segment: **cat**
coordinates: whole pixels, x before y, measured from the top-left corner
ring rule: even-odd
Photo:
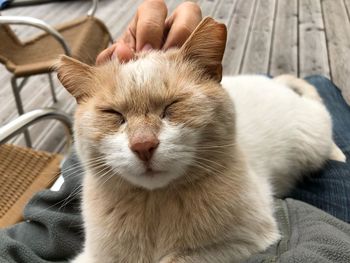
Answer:
[[[164,51],[150,51],[137,54],[137,59],[122,64],[115,60],[97,67],[86,65],[71,58],[63,56],[57,66],[58,77],[65,88],[76,98],[78,105],[75,116],[75,136],[76,150],[85,170],[83,182],[82,209],[86,236],[83,252],[71,261],[77,263],[154,263],[239,262],[277,242],[280,236],[274,215],[273,195],[280,196],[288,193],[305,172],[317,170],[333,155],[332,124],[330,116],[314,88],[305,82],[289,77],[270,79],[264,76],[241,76],[222,78],[222,62],[226,41],[226,27],[207,16],[200,24],[181,48]]]

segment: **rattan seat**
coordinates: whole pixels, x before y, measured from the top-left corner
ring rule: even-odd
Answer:
[[[8,144],[1,144],[0,149],[0,227],[5,227],[21,221],[23,208],[29,200],[37,191],[50,187],[59,175],[62,156],[58,154],[50,153],[12,145]]]
[[[52,35],[45,33],[41,34],[30,40],[25,42],[20,41],[8,25],[0,25],[0,37],[1,41],[0,48],[0,60],[15,77],[22,77],[49,72],[53,70],[52,66],[55,62],[60,54],[64,54],[63,48]],[[110,35],[104,23],[92,16],[85,16],[68,22],[56,27],[58,31],[64,38],[70,47],[73,57],[88,64],[94,64],[96,58],[99,52],[106,48],[110,40]]]

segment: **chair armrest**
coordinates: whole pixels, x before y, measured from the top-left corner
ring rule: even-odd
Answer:
[[[46,32],[52,35],[60,44],[63,48],[65,52],[66,55],[71,56],[71,52],[69,47],[68,45],[61,34],[54,28],[50,25],[41,20],[35,18],[22,16],[0,16],[0,24],[9,24],[26,25],[35,27],[45,31]]]
[[[8,5],[3,9],[7,8],[25,6],[32,5],[36,5],[48,3],[51,1],[49,0],[27,0],[23,1],[9,2]],[[88,16],[94,16],[95,13],[97,9],[98,1],[99,0],[91,0],[91,5],[87,13]]]
[[[67,137],[67,151],[68,151],[72,141],[72,125],[71,118],[67,114],[52,108],[44,108],[42,109],[38,109],[25,113],[14,120],[6,124],[0,128],[0,144],[3,144],[12,138],[16,135],[22,132],[31,125],[36,123],[42,120],[49,119],[54,119],[60,121],[64,126],[66,131]]]
[[[98,1],[100,0],[92,0],[92,4],[90,8],[87,12],[87,15],[90,16],[94,16],[96,12],[98,4]]]

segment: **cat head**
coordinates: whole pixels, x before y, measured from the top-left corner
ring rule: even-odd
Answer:
[[[137,59],[123,64],[113,60],[99,67],[89,66],[70,58],[62,56],[57,69],[59,78],[63,85],[76,99],[78,103],[75,118],[75,138],[78,153],[87,169],[93,169],[96,175],[102,178],[117,176],[134,185],[149,189],[161,188],[176,182],[195,180],[197,175],[215,171],[223,158],[226,145],[232,143],[234,131],[233,127],[234,119],[233,108],[227,95],[220,85],[222,70],[221,64],[226,42],[226,27],[210,18],[205,18],[181,48],[164,52],[154,51],[138,54]]]

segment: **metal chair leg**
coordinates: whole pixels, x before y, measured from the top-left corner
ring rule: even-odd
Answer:
[[[20,89],[22,86],[22,84],[20,88],[16,86],[18,85],[17,84],[16,77],[12,77],[11,79],[12,89],[14,95],[17,108],[19,115],[22,115],[24,112],[23,105],[20,96]],[[24,134],[24,136],[27,147],[32,147],[31,139],[28,130],[25,130],[23,134]],[[24,82],[21,83],[24,84]]]
[[[14,94],[16,104],[19,115],[22,115],[24,112],[23,105],[20,96],[19,91],[20,93],[19,87],[18,89],[17,84],[16,77],[12,77],[11,81],[13,94]]]
[[[51,73],[48,73],[49,80],[51,93],[52,95],[53,103],[56,103],[57,101],[57,97],[55,92],[55,88],[53,82],[52,76]]]

